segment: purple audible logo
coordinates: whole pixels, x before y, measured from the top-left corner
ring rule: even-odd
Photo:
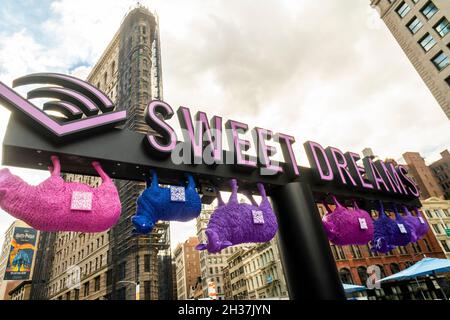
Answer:
[[[127,115],[126,111],[114,111],[115,107],[113,103],[105,94],[95,87],[88,83],[74,77],[55,73],[40,73],[24,76],[13,81],[13,87],[35,84],[57,85],[34,89],[28,92],[26,99],[16,92],[1,82],[0,83],[0,102],[2,102],[12,111],[18,111],[34,121],[57,138],[62,138],[74,135],[75,133],[87,132],[100,127],[114,127],[122,124],[127,120]],[[42,110],[28,100],[37,98],[54,99],[44,103]],[[57,116],[48,111],[57,112],[63,116]]]

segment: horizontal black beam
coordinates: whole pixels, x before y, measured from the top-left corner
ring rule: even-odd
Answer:
[[[111,129],[102,133],[97,133],[74,140],[61,143],[57,143],[45,135],[28,120],[16,115],[12,115],[9,122],[3,144],[3,165],[42,170],[46,170],[51,163],[50,159],[51,155],[57,155],[61,158],[62,172],[97,176],[90,163],[95,160],[100,161],[105,170],[112,178],[117,179],[144,181],[151,169],[156,169],[161,183],[171,184],[180,182],[186,172],[192,173],[197,181],[203,186],[215,186],[223,190],[229,190],[228,181],[231,177],[240,180],[239,188],[256,192],[256,183],[261,182],[265,184],[269,194],[276,188],[292,182],[303,182],[309,184],[317,199],[325,194],[329,193],[348,198],[402,203],[411,206],[421,206],[418,200],[405,198],[395,195],[384,194],[377,192],[370,193],[358,189],[354,190],[330,183],[326,184],[317,184],[309,167],[299,167],[300,176],[294,176],[291,170],[284,170],[289,173],[274,175],[260,175],[259,170],[243,171],[233,165],[226,165],[220,164],[215,166],[182,164],[174,164],[170,157],[165,159],[154,158],[145,143],[146,135],[125,129]],[[283,163],[282,167],[287,168],[291,164]],[[228,151],[224,151],[224,159]]]

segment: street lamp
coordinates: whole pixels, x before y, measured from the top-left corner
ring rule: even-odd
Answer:
[[[117,284],[121,283],[134,285],[135,287],[135,300],[140,300],[140,286],[139,282],[129,281],[118,281]]]

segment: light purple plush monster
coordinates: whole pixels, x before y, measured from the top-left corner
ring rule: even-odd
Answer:
[[[416,231],[416,232],[418,239],[420,239],[424,237],[428,232],[429,230],[429,226],[421,211],[420,211],[416,208],[414,208],[414,210],[420,223],[419,227]]]
[[[408,225],[411,231],[411,242],[415,243],[416,242],[420,239],[421,223],[420,219],[417,217],[413,216],[407,208],[406,206],[402,206],[405,215],[403,218],[405,224]]]
[[[18,177],[11,174],[8,169],[0,169],[0,207],[14,217],[23,221],[37,230],[52,232],[61,231],[86,232],[99,232],[106,231],[117,223],[121,212],[121,204],[117,190],[113,182],[103,170],[98,162],[92,162],[93,166],[103,180],[103,184],[96,189],[82,183],[66,182],[60,177],[60,163],[58,157],[52,155],[53,168],[49,168],[52,176],[37,186],[31,186]]]
[[[336,207],[332,212],[326,204],[327,214],[323,217],[322,221],[324,228],[329,240],[334,244],[339,245],[362,245],[367,243],[372,240],[374,232],[373,222],[368,212],[359,208],[354,201],[354,210],[348,209],[341,205],[334,196],[331,196]]]
[[[206,244],[200,244],[195,248],[198,250],[207,250],[211,253],[217,253],[228,247],[244,243],[261,243],[270,241],[275,235],[278,229],[277,220],[265,192],[264,185],[258,182],[257,186],[263,201],[258,205],[252,196],[248,196],[253,204],[239,203],[237,196],[238,185],[236,179],[230,181],[232,192],[229,201],[226,205],[218,194],[219,205],[212,215],[205,233],[208,240]]]

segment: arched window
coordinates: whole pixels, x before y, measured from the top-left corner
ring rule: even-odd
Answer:
[[[346,268],[344,268],[340,270],[339,273],[341,280],[342,283],[350,284],[354,284],[350,270]]]
[[[424,243],[428,252],[432,252],[432,250],[427,240],[425,239],[423,239],[423,243]]]
[[[391,263],[390,265],[391,273],[394,274],[400,272],[400,268],[398,264],[396,263]]]
[[[367,272],[367,268],[363,266],[361,266],[357,268],[358,275],[362,285],[365,285],[367,281],[368,276]]]
[[[386,276],[386,274],[383,266],[381,265],[377,265],[380,269],[380,274],[381,278],[387,277]]]

